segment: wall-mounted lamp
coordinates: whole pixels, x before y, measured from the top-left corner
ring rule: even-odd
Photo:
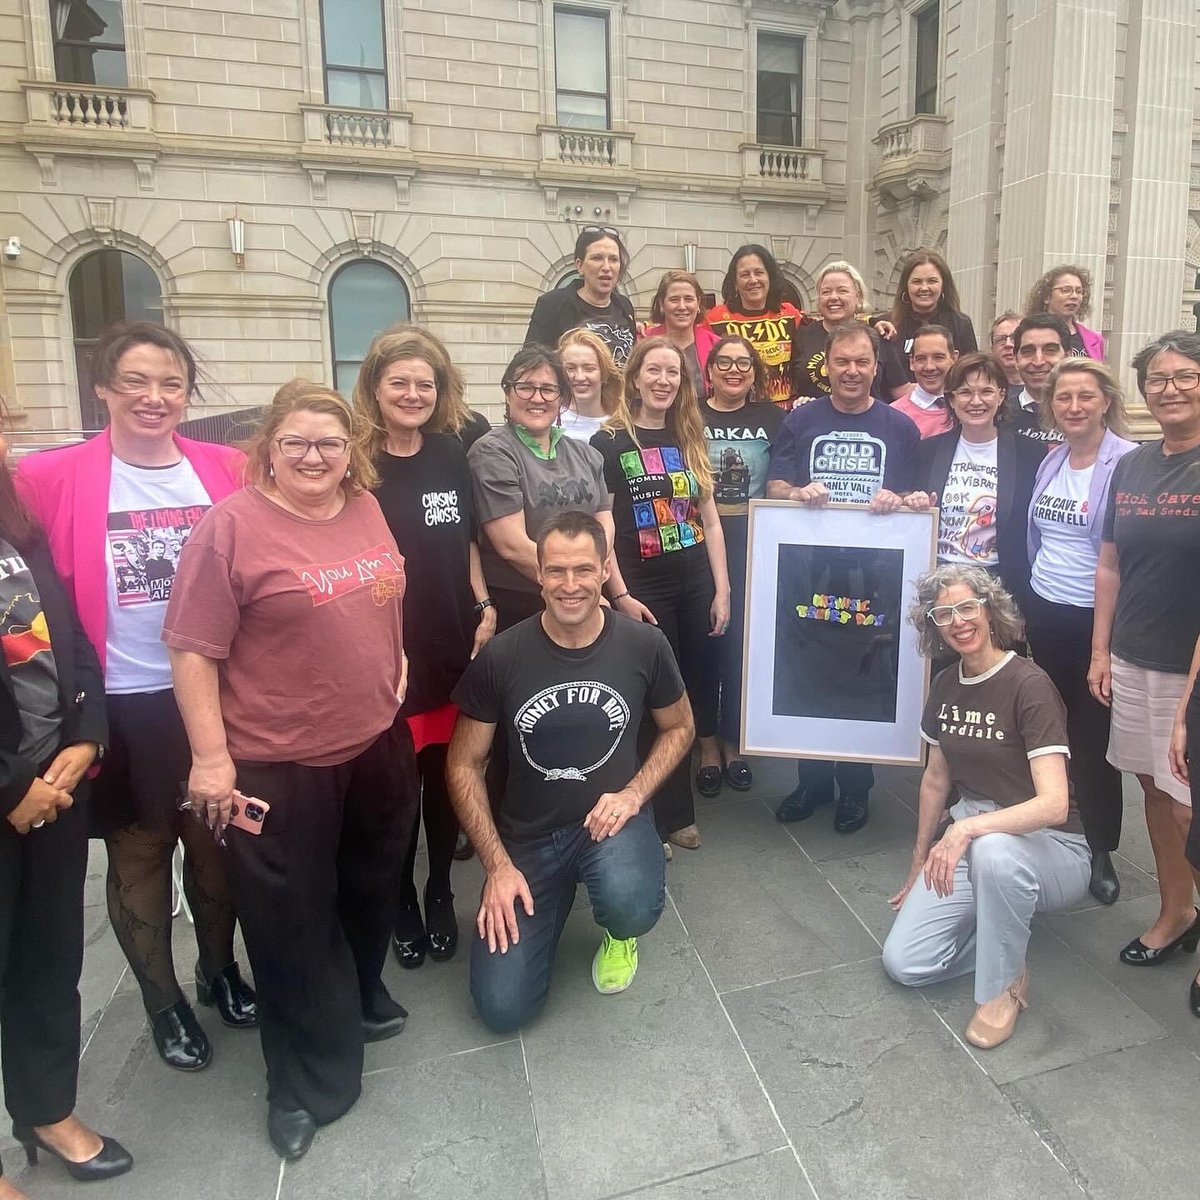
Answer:
[[[245,221],[236,215],[236,210],[235,215],[227,220],[229,232],[230,247],[238,267],[243,269],[245,260]]]
[[[685,270],[689,273],[694,274],[696,269],[696,264],[697,244],[693,242],[688,242],[684,244],[684,260]]]

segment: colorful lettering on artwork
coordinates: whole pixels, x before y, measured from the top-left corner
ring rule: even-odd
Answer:
[[[885,623],[885,615],[871,612],[871,600],[814,593],[810,604],[798,604],[795,609],[800,619],[825,621],[838,624],[882,627]]]

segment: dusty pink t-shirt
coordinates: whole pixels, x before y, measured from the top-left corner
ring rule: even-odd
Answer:
[[[220,699],[230,755],[236,760],[295,762],[315,766],[334,765],[355,757],[392,723],[399,706],[396,691],[401,676],[404,563],[373,495],[350,496],[340,514],[324,522],[304,519],[284,509],[250,487],[215,505],[196,526],[181,555],[163,628],[163,640],[170,646],[219,660]]]

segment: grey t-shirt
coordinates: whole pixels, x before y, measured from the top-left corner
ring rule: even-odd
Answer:
[[[535,540],[542,527],[561,511],[581,511],[593,514],[611,509],[611,499],[603,480],[603,463],[599,452],[586,443],[562,435],[559,429],[550,459],[541,458],[522,442],[510,425],[494,429],[474,443],[468,454],[477,517],[480,524],[523,511],[528,538]],[[488,587],[535,593],[538,585],[515,569],[496,552],[485,532],[481,542],[481,559]]]
[[[18,752],[38,765],[57,748],[62,723],[57,667],[40,596],[31,572],[23,557],[7,542],[0,540],[0,640],[8,667],[16,704],[21,717],[22,735]]]

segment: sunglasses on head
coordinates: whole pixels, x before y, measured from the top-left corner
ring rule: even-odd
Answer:
[[[596,233],[600,233],[611,237],[619,241],[621,236],[618,230],[610,226],[588,225],[581,228],[581,233],[585,234]]]

